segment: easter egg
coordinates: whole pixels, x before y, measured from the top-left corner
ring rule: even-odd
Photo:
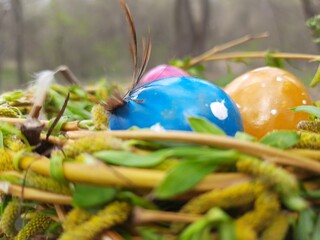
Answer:
[[[236,103],[240,111],[243,121],[245,133],[246,132],[259,138],[263,136],[268,132],[276,129],[289,130],[296,129],[296,126],[299,121],[308,118],[308,114],[297,112],[292,112],[291,108],[302,105],[309,105],[313,103],[303,83],[296,77],[290,73],[284,70],[272,67],[263,67],[248,72],[235,79],[228,85],[224,89]]]
[[[149,82],[160,79],[165,78],[183,76],[189,76],[189,74],[185,71],[180,68],[174,66],[162,64],[163,65],[159,65],[151,69],[147,72],[144,75],[137,85],[137,87],[141,86]]]
[[[231,136],[243,129],[242,122],[239,112],[235,104],[229,96],[219,87],[207,81],[187,76],[175,77],[158,80],[148,83],[137,88],[130,92],[128,97],[124,99],[125,103],[110,112],[110,130],[124,130],[134,126],[141,128],[148,128],[160,130],[174,130],[191,131],[187,118],[191,116],[205,118],[218,126]]]

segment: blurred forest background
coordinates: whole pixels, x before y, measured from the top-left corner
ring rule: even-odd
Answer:
[[[124,15],[117,0],[0,0],[0,91],[26,87],[35,72],[47,69],[53,70],[60,65],[65,64],[74,72],[79,79],[85,83],[97,81],[103,78],[113,82],[125,83],[130,80],[132,70],[131,59],[128,47],[130,37],[127,23]],[[277,50],[283,52],[295,52],[315,54],[320,54],[320,46],[313,42],[313,37],[306,24],[307,19],[320,13],[320,0],[314,0],[196,0],[126,0],[133,14],[139,39],[143,36],[147,36],[148,27],[151,31],[152,51],[149,67],[168,62],[170,59],[196,55],[212,47],[240,37],[247,34],[258,33],[266,31],[270,33],[270,38],[249,42],[228,51],[234,51],[238,50],[247,51]],[[221,61],[206,63],[206,79],[215,82],[224,81],[240,74],[254,67],[264,65],[264,60],[249,60],[249,64]],[[295,60],[287,64],[288,68],[307,82],[311,80],[318,64]]]

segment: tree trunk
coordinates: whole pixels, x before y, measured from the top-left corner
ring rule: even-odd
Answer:
[[[313,4],[311,0],[301,0],[304,13],[304,15],[306,20],[316,15],[317,13],[317,12],[314,5]]]
[[[23,13],[23,9],[22,5],[21,0],[11,0],[11,4],[14,18],[15,22],[15,39],[16,43],[15,50],[15,55],[17,71],[17,77],[19,85],[23,83],[25,79],[24,72],[24,34]]]
[[[4,40],[3,40],[0,35],[0,89],[2,89],[2,85],[3,79],[2,80],[3,68],[3,56],[5,48],[4,45]],[[4,20],[5,18],[7,13],[7,9],[1,9],[0,14],[0,33],[3,29],[4,24]]]
[[[200,53],[204,51],[205,47],[205,43],[208,30],[210,14],[209,0],[192,1],[190,0],[176,0],[175,7],[175,31],[176,29],[175,38],[175,48],[176,56],[180,58],[189,55],[195,55]],[[199,11],[195,12],[196,8],[192,8],[196,3]]]
[[[304,16],[306,21],[311,18],[318,14],[320,14],[320,9],[317,9],[315,5],[313,4],[312,0],[301,0],[301,3],[303,8]],[[320,52],[320,44],[316,44],[318,49],[318,52]]]

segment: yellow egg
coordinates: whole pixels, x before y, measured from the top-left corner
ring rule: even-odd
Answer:
[[[244,131],[259,138],[265,135],[267,132],[278,129],[285,129],[289,130],[296,129],[297,122],[308,118],[308,114],[299,112],[292,112],[291,108],[302,105],[308,105],[312,104],[311,98],[302,82],[296,77],[290,73],[281,69],[270,67],[262,67],[248,72],[233,80],[230,84],[225,87],[225,90],[236,103],[239,108],[244,124]]]

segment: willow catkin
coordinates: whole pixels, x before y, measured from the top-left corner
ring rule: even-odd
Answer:
[[[87,211],[78,207],[74,207],[67,215],[66,218],[63,223],[63,227],[65,231],[69,231],[73,229],[87,220],[93,215],[91,214]]]
[[[0,172],[14,170],[13,162],[11,157],[9,153],[4,149],[0,149]]]
[[[271,223],[265,230],[262,234],[261,239],[262,240],[284,240],[286,236],[289,226],[288,216],[283,212],[279,212],[273,219]]]
[[[26,225],[20,230],[18,234],[15,238],[15,240],[27,240],[31,238],[33,236],[38,233],[41,233],[48,228],[53,221],[47,214],[41,213],[34,213],[30,221],[28,221]]]
[[[301,148],[316,149],[320,149],[320,133],[317,133],[305,131],[299,131],[298,133],[300,138],[299,143],[294,147]]]
[[[123,223],[128,218],[131,208],[129,204],[125,202],[116,201],[111,203],[102,210],[97,213],[97,214],[93,216],[87,221],[81,224],[76,228],[69,231],[64,232],[59,239],[62,240],[75,240],[73,239],[82,240],[88,240],[95,239],[95,236],[105,229],[108,229],[116,225]]]
[[[257,238],[257,234],[251,227],[240,222],[236,222],[235,226],[235,230],[236,238],[238,240],[256,240]]]
[[[239,172],[243,172],[254,176],[261,180],[265,183],[270,186],[276,186],[277,190],[282,193],[288,193],[298,192],[299,186],[298,188],[298,183],[295,177],[287,171],[280,167],[272,163],[266,161],[262,161],[256,158],[247,156],[247,157],[242,158],[237,162],[236,166]]]
[[[316,133],[320,133],[320,121],[318,120],[314,121],[302,120],[304,121],[300,121],[297,126],[298,129],[312,132]]]
[[[213,207],[217,207],[226,208],[243,206],[254,202],[257,197],[265,188],[260,184],[255,182],[245,182],[223,189],[215,189],[192,199],[188,202],[181,208],[180,212],[184,213],[201,214],[207,211]],[[171,231],[176,233],[181,231],[185,225],[184,223],[173,223],[171,226]]]
[[[119,149],[122,147],[123,141],[117,138],[106,136],[99,134],[101,135],[83,137],[72,142],[69,142],[64,146],[63,151],[66,157],[71,158],[73,158],[80,154],[85,152],[88,153],[92,153],[98,151],[110,149]]]
[[[70,188],[67,184],[59,182],[54,179],[34,172],[30,170],[25,174],[27,174],[26,181],[27,185],[41,190],[57,193],[67,195],[71,195],[72,192]]]
[[[0,117],[18,118],[19,117],[19,113],[17,109],[16,108],[4,107],[0,107]]]
[[[105,109],[102,105],[98,104],[97,104],[93,106],[91,112],[91,118],[93,122],[94,126],[96,130],[103,130],[107,128],[109,123],[109,120],[106,113]]]
[[[26,148],[26,146],[20,138],[19,138],[15,135],[9,135],[4,138],[4,143],[5,147],[15,152],[17,152],[21,150]]]
[[[18,216],[19,210],[19,204],[17,201],[13,200],[10,202],[9,202],[4,211],[1,217],[0,228],[1,226],[2,231],[7,237],[11,238],[15,236],[17,232],[16,228],[15,227],[15,221]]]
[[[218,207],[225,208],[236,207],[246,205],[252,203],[256,199],[257,195],[261,193],[264,188],[261,184],[254,182],[245,182],[235,185],[234,185],[224,189],[215,189],[209,192],[202,194],[199,196],[194,198],[184,205],[180,211],[180,212],[187,213],[199,214],[203,213],[207,211],[213,207]]]
[[[245,225],[249,226],[254,230],[258,232],[260,232],[266,228],[271,222],[274,216],[279,212],[280,206],[279,200],[276,194],[275,193],[267,192],[263,192],[263,193],[259,195],[255,202],[254,210],[248,212],[236,220],[236,223]]]

